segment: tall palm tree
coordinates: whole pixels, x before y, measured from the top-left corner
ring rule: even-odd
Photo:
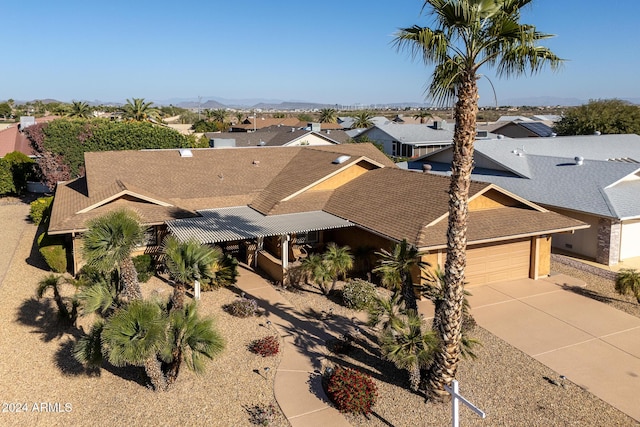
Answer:
[[[373,126],[373,120],[372,122],[373,114],[367,111],[362,111],[357,113],[353,116],[354,120],[353,125],[352,123],[352,128],[368,128]]]
[[[322,108],[324,109],[320,109],[320,113],[319,120],[322,123],[336,123],[336,110],[332,108]]]
[[[166,346],[167,319],[160,306],[153,302],[139,300],[131,302],[129,305],[115,313],[104,325],[101,335],[103,345],[107,350],[107,358],[110,363],[118,367],[128,365],[143,366],[155,390],[163,392],[166,388],[166,380],[157,354]]]
[[[160,121],[160,111],[157,109],[152,107],[153,102],[145,102],[145,98],[134,98],[126,100],[126,104],[122,108],[123,118],[134,121],[152,121],[156,122]]]
[[[84,235],[84,255],[89,265],[95,267],[100,271],[107,273],[117,269],[120,279],[119,297],[125,302],[143,298],[137,276],[137,272],[131,256],[133,249],[142,244],[145,231],[145,228],[141,225],[139,217],[133,211],[121,209],[91,220],[88,224],[88,228]]]
[[[446,396],[445,386],[455,379],[460,353],[464,275],[466,260],[468,196],[472,166],[478,104],[478,92],[477,81],[480,76],[479,71],[482,66],[495,67],[499,76],[513,76],[540,71],[546,64],[557,70],[563,61],[547,48],[539,46],[538,42],[552,36],[537,31],[534,25],[520,24],[520,10],[533,0],[424,0],[423,9],[433,18],[432,27],[414,26],[402,29],[396,34],[395,42],[397,49],[408,49],[414,57],[421,57],[428,66],[434,63],[435,67],[427,93],[442,104],[456,100],[454,111],[455,124],[451,181],[449,192],[449,207],[447,241],[447,256],[445,266],[445,301],[435,315],[439,320],[439,334],[443,343],[432,364],[429,377],[429,397],[437,399]]]
[[[344,276],[347,272],[353,268],[354,258],[350,251],[350,246],[339,247],[335,242],[331,242],[327,245],[327,249],[323,255],[323,262],[325,265],[328,272],[332,279],[332,285],[329,291],[330,292],[334,289],[337,281],[340,276]]]
[[[71,109],[68,114],[69,117],[88,118],[91,114],[91,107],[86,102],[82,101],[72,101]]]
[[[166,376],[168,386],[174,383],[178,376],[183,360],[189,369],[199,374],[204,371],[204,361],[212,358],[223,351],[225,345],[223,337],[214,329],[212,319],[202,319],[198,318],[196,302],[192,302],[182,309],[172,311],[169,317],[169,324],[167,342],[162,358],[167,361]]]
[[[427,118],[433,117],[433,115],[427,111],[423,110],[418,110],[413,116],[414,119],[420,119],[420,123],[423,124],[425,123]]]
[[[211,110],[211,116],[210,116],[213,121],[221,123],[225,123],[228,115],[228,111],[227,110],[223,108],[218,108],[220,109]]]
[[[626,268],[619,271],[616,277],[615,284],[615,290],[619,293],[623,295],[632,294],[637,300],[640,304],[640,273],[635,269],[626,269]]]
[[[422,318],[415,310],[409,310],[406,315],[401,317],[389,328],[383,331],[381,338],[381,348],[384,356],[399,368],[407,370],[409,374],[411,390],[417,391],[420,385],[421,373],[421,368],[428,366],[431,362],[438,346],[438,338],[434,331],[429,330],[425,326]]]
[[[195,283],[195,280],[200,280],[206,283],[215,277],[215,271],[212,270],[212,266],[217,259],[215,250],[194,240],[181,242],[173,236],[168,236],[163,242],[163,251],[165,255],[165,263],[170,275],[175,282],[174,291],[171,302],[171,310],[181,310],[184,306],[184,302],[186,291],[186,285],[191,285]]]
[[[380,257],[379,264],[373,271],[381,275],[385,284],[401,294],[404,302],[405,310],[412,310],[417,311],[417,307],[416,290],[413,282],[412,269],[417,268],[422,270],[430,265],[422,260],[423,252],[419,251],[405,240],[394,245],[391,252],[383,249],[375,254]]]

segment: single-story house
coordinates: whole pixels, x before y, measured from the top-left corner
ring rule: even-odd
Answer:
[[[543,138],[489,140],[475,141],[475,167],[471,179],[492,183],[546,208],[591,225],[588,229],[579,230],[572,234],[559,235],[554,240],[554,247],[593,259],[605,265],[613,265],[630,258],[640,256],[640,135],[596,135]],[[449,148],[428,155],[409,163],[407,168],[422,171],[425,164],[432,173],[447,174],[450,166],[453,151]]]
[[[347,142],[350,138],[344,130],[295,128],[276,126],[253,132],[208,132],[204,134],[209,140],[210,147],[216,148],[225,147],[246,147],[269,146],[289,146],[306,145],[310,146],[323,145],[332,145]]]
[[[218,245],[244,262],[263,270],[276,280],[283,280],[291,261],[299,258],[301,244],[311,251],[320,251],[328,241],[350,246],[356,252],[366,249],[390,249],[393,244],[404,239],[421,250],[429,252],[424,259],[434,267],[445,263],[449,179],[445,177],[400,170],[372,144],[344,144],[329,146],[301,147],[268,147],[239,149],[190,149],[93,152],[85,153],[86,176],[57,185],[48,233],[66,236],[71,253],[74,273],[82,264],[81,253],[82,237],[87,221],[114,209],[125,207],[135,210],[149,228],[147,243],[140,251],[155,253],[165,233],[172,233],[180,239],[194,239],[207,244]],[[470,189],[467,280],[472,285],[513,278],[536,277],[549,275],[551,235],[588,227],[580,221],[550,211],[491,184],[473,182]]]
[[[392,156],[405,157],[415,157],[438,150],[444,147],[451,145],[453,137],[453,130],[443,122],[435,122],[431,125],[421,124],[399,124],[391,122],[389,124],[373,126],[360,134],[359,137],[365,137],[372,141],[382,145],[386,153]]]
[[[513,121],[509,122],[498,122],[488,125],[478,125],[478,130],[485,130],[489,132],[511,138],[549,137],[555,136],[551,123],[540,121]]]

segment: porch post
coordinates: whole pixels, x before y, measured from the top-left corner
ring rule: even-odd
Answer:
[[[288,252],[290,235],[282,235],[281,237],[282,257],[281,256],[283,270],[286,270],[288,267]]]
[[[260,252],[264,247],[264,237],[260,236],[261,237],[257,237],[256,243],[257,247],[256,248],[256,252],[254,258],[254,268],[258,268],[258,252]]]

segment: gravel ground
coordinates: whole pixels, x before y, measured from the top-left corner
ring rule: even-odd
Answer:
[[[472,334],[481,343],[476,352],[478,359],[461,361],[458,376],[461,393],[485,412],[488,417],[483,420],[462,404],[460,411],[460,424],[466,426],[629,426],[640,425],[631,418],[573,383],[566,381],[564,387],[551,384],[549,380],[561,381],[557,373],[483,329],[477,326]],[[376,331],[369,328],[363,328],[362,333],[355,337],[355,350],[347,356],[329,356],[329,361],[339,365],[356,368],[370,374],[375,380],[379,390],[379,399],[370,416],[348,416],[349,422],[355,426],[410,426],[414,425],[437,426],[450,425],[451,419],[450,404],[425,403],[423,396],[412,393],[407,389],[408,379],[407,374],[381,358],[375,343]],[[339,322],[354,318],[353,312],[321,295],[314,289],[306,287],[302,292],[286,292],[285,296],[300,310],[313,309],[318,311],[333,312],[334,321]]]
[[[0,387],[0,425],[45,426],[89,425],[96,426],[151,425],[237,426],[250,425],[246,407],[274,402],[272,375],[263,376],[265,366],[273,372],[280,358],[262,358],[249,352],[246,347],[252,340],[267,335],[260,318],[239,319],[226,314],[220,307],[238,297],[232,288],[203,293],[201,314],[215,317],[217,326],[228,342],[223,354],[208,364],[206,373],[199,377],[184,368],[175,387],[167,393],[154,393],[146,387],[146,377],[141,369],[104,367],[99,376],[88,376],[71,356],[70,349],[80,331],[73,329],[64,330],[56,325],[50,300],[33,300],[37,282],[48,274],[32,244],[37,227],[23,222],[29,206],[0,199],[0,223],[6,238],[19,240],[14,259],[0,286]],[[481,420],[468,409],[461,407],[461,424],[467,426],[631,426],[640,424],[572,383],[566,382],[564,387],[552,385],[546,379],[558,379],[559,375],[478,326],[473,334],[483,345],[477,349],[478,359],[461,363],[458,377],[462,393],[487,413],[487,419]],[[411,393],[406,387],[406,374],[380,358],[374,343],[376,332],[365,328],[356,338],[356,349],[347,357],[329,356],[330,362],[357,367],[371,374],[378,384],[380,397],[373,414],[368,417],[348,417],[354,426],[450,425],[450,409],[448,404],[425,404],[422,396]],[[316,293],[285,291],[284,295],[300,310],[333,311],[332,320],[338,322],[349,321],[359,314],[347,309]],[[632,310],[637,316],[640,310],[612,291],[611,284],[587,277],[588,291],[626,311]],[[146,295],[168,296],[171,290],[162,280],[155,278],[143,287]],[[289,425],[283,416],[279,414],[275,426]],[[562,267],[554,266],[554,271],[574,274]],[[86,328],[89,319],[82,319],[78,325]],[[22,236],[15,236],[17,230],[23,230]],[[11,254],[0,254],[0,261]]]
[[[223,354],[208,363],[206,373],[199,377],[183,367],[175,387],[167,393],[156,393],[148,389],[145,373],[139,368],[103,368],[99,376],[88,376],[71,356],[70,350],[79,332],[73,328],[65,330],[57,326],[50,299],[33,300],[37,282],[48,274],[32,244],[37,229],[33,224],[22,224],[24,230],[15,253],[14,260],[0,287],[0,397],[3,406],[0,410],[0,425],[31,426],[68,426],[72,425],[115,426],[143,425],[166,426],[188,425],[197,426],[251,426],[246,408],[258,404],[275,403],[273,392],[273,373],[280,357],[263,358],[248,351],[247,346],[253,340],[268,335],[260,317],[240,319],[225,313],[221,307],[238,297],[232,288],[203,293],[201,314],[214,317],[217,327],[226,339],[227,346]],[[144,286],[145,295],[168,296],[171,290],[162,280],[155,278]],[[0,224],[12,231],[7,225],[16,223],[17,210],[0,206]],[[273,425],[284,426],[289,423],[280,415]],[[264,377],[264,367],[271,367],[271,374]],[[28,212],[28,207],[22,206],[21,214]],[[88,319],[78,322],[86,327]]]
[[[640,306],[635,297],[622,295],[618,294],[615,290],[615,285],[614,280],[594,274],[572,266],[567,265],[563,262],[552,261],[551,267],[553,272],[560,273],[582,280],[588,285],[585,288],[573,287],[568,288],[569,290],[605,303],[634,316],[640,317]],[[607,270],[604,274],[609,274]]]

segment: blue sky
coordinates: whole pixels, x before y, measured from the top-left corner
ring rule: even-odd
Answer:
[[[179,98],[198,98],[298,100],[334,104],[380,104],[396,102],[421,102],[432,69],[391,47],[392,34],[399,28],[429,22],[420,12],[422,2],[418,0],[399,0],[392,2],[361,0],[310,2],[285,0],[267,1],[223,1],[185,0],[181,1],[113,0],[106,2],[67,0],[61,2],[35,0],[28,2],[5,2],[1,9],[2,63],[0,83],[0,99],[32,100],[37,99],[121,101],[135,96],[158,101]],[[499,105],[510,99],[550,96],[585,100],[601,98],[640,98],[640,86],[638,82],[640,33],[637,18],[640,13],[640,2],[636,0],[615,0],[609,3],[589,0],[536,0],[524,12],[522,22],[535,24],[540,31],[558,35],[545,44],[568,61],[559,73],[545,71],[536,76],[501,81],[485,70],[495,87]],[[483,78],[480,84],[481,104],[493,104],[493,94]]]

